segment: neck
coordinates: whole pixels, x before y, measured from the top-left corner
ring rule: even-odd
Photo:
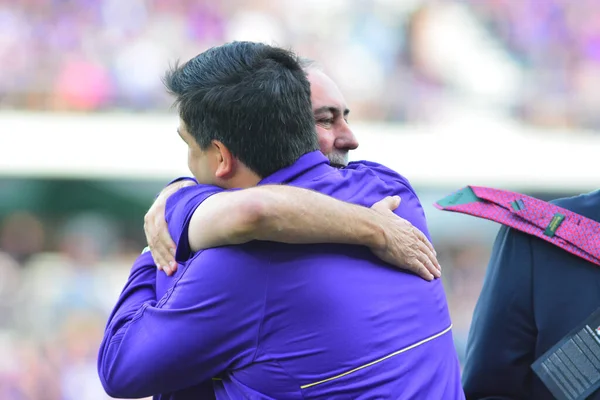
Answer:
[[[239,188],[243,189],[256,186],[262,178],[253,172],[246,168],[244,168],[229,179],[219,182],[218,185],[224,188],[229,189]]]

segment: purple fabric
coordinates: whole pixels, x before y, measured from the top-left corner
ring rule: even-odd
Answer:
[[[161,300],[120,300],[120,306],[109,323],[100,354],[99,369],[104,383],[124,391],[114,393],[140,396],[170,392],[219,378],[214,385],[217,398],[305,399],[428,398],[463,399],[458,361],[449,328],[451,324],[441,280],[428,282],[414,275],[398,271],[377,260],[366,247],[339,245],[289,245],[267,242],[252,242],[245,245],[216,248],[192,254],[183,244],[187,243],[186,227],[193,212],[202,200],[222,189],[200,185],[185,189],[167,202],[167,215],[171,233],[178,243],[178,258],[184,262],[173,278],[154,274],[142,277],[156,283]],[[261,184],[290,184],[315,190],[349,202],[369,206],[388,195],[400,195],[403,201],[396,213],[407,219],[429,236],[422,207],[410,184],[403,177],[378,164],[363,162],[353,163],[341,170],[330,167],[322,154],[315,152],[303,156],[297,163],[263,180]],[[385,360],[338,378],[318,383],[388,356]],[[436,334],[440,335],[415,348],[406,349]],[[183,400],[188,397],[174,393],[170,398]]]

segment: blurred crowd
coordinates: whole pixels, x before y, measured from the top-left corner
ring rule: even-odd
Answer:
[[[0,400],[104,400],[109,398],[103,392],[96,370],[97,353],[105,323],[127,278],[133,261],[145,245],[140,221],[139,235],[134,239],[122,233],[127,230],[108,215],[93,213],[72,214],[61,217],[43,217],[27,211],[14,211],[0,218],[0,355]],[[463,356],[472,310],[480,290],[483,273],[489,252],[489,246],[462,236],[455,235],[454,241],[436,241],[454,323],[454,334],[459,352]]]
[[[185,60],[214,45],[241,38],[289,46],[302,55],[318,60],[341,88],[352,111],[352,119],[421,123],[433,122],[439,110],[475,94],[467,100],[478,105],[488,102],[502,112],[539,127],[600,129],[600,8],[597,0],[237,0],[219,1],[197,0],[0,0],[0,109],[84,112],[167,112],[171,104],[159,78],[177,59]],[[93,213],[52,216],[14,210],[0,218],[0,400],[106,400],[96,373],[96,355],[107,316],[120,293],[133,261],[145,245],[140,227],[132,238],[133,227],[108,215]],[[443,235],[431,229],[444,272],[443,276],[454,325],[454,338],[462,358],[475,302],[479,294],[491,243],[463,232]],[[482,28],[480,34],[495,45],[519,69],[508,100],[489,99],[503,90],[470,90],[464,80],[477,76],[454,58],[463,57],[485,67],[477,47],[457,48],[469,40],[440,29],[434,36],[431,31],[445,27],[469,35],[476,31],[466,29],[468,20]],[[496,76],[496,72],[483,71],[471,86],[497,81],[501,89],[510,78]]]
[[[16,211],[3,218],[0,230],[0,355],[0,398],[8,400],[103,400],[108,398],[104,393],[96,371],[97,352],[107,318],[127,278],[130,265],[137,254],[128,250],[130,241],[119,235],[118,226],[105,216],[94,214],[71,215],[63,220],[52,219],[44,220],[30,212]]]
[[[600,114],[597,109],[600,102],[600,9],[596,0],[518,0],[466,0],[475,13],[502,42],[506,48],[524,67],[526,84],[519,103],[519,113],[526,121],[547,126],[575,127],[580,126],[592,129],[600,128]]]
[[[429,52],[449,52],[443,45],[456,46],[449,36],[440,44],[430,42],[428,31],[441,26],[439,13],[451,4],[462,7],[487,33],[519,67],[521,83],[505,107],[507,112],[534,124],[549,127],[574,127],[595,128],[600,125],[600,114],[594,110],[600,95],[600,13],[596,0],[406,0],[402,1],[384,0],[313,0],[301,1],[235,0],[218,2],[205,0],[102,0],[0,0],[0,107],[32,110],[107,111],[167,111],[172,101],[164,92],[160,78],[167,67],[178,59],[186,60],[211,46],[235,39],[261,40],[294,48],[298,53],[317,59],[340,85],[353,111],[353,118],[425,123],[462,89],[451,77],[462,69],[443,58],[430,57]],[[465,24],[452,21],[450,28],[459,33]],[[480,53],[475,47],[469,53]]]

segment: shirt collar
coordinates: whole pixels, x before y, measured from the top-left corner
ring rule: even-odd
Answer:
[[[291,182],[301,176],[306,179],[310,179],[321,175],[335,169],[329,165],[329,160],[319,151],[314,151],[305,154],[298,159],[295,163],[290,166],[277,171],[271,175],[262,179],[259,183],[259,185],[272,184],[282,184]]]

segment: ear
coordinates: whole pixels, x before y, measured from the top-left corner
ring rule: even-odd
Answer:
[[[212,143],[213,149],[215,150],[216,164],[215,173],[215,177],[219,179],[229,179],[235,172],[237,162],[227,147],[221,142],[217,140],[213,140]]]

